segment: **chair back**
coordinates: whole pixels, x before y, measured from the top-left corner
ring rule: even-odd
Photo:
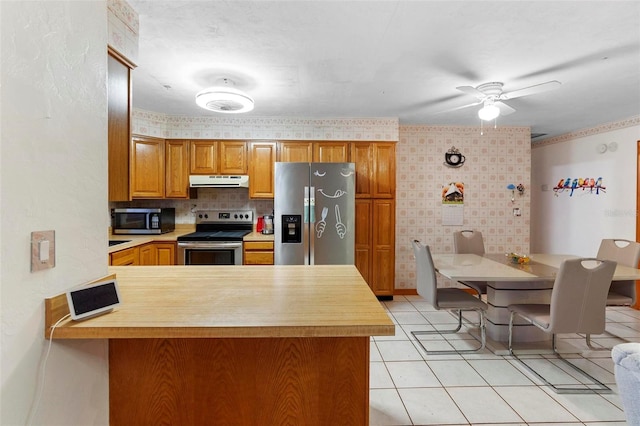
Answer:
[[[576,333],[599,334],[603,333],[605,329],[605,311],[608,291],[616,266],[616,262],[608,260],[600,260],[593,258],[568,259],[562,263],[556,277],[551,296],[550,319],[550,327],[548,331],[552,333]]]
[[[624,239],[602,239],[597,256],[599,259],[612,260],[622,265],[637,268],[640,261],[640,243]],[[610,290],[621,295],[631,299],[630,305],[636,304],[636,288],[635,281],[631,280],[629,281],[618,281],[612,282]]]
[[[429,247],[422,244],[417,240],[413,240],[412,243],[416,264],[417,286],[417,293],[421,296],[428,302],[432,304],[436,308],[438,308],[437,299],[437,280],[435,268]]]
[[[485,251],[484,243],[482,234],[480,231],[468,230],[463,230],[453,232],[454,246],[454,252],[457,254],[469,254],[484,255]]]
[[[596,258],[606,260],[612,260],[622,265],[637,268],[640,261],[640,243],[633,241],[622,239],[602,239]]]

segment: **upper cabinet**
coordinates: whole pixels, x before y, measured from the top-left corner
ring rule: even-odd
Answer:
[[[131,173],[131,194],[132,198],[164,198],[165,194],[165,160],[164,149],[165,141],[162,139],[147,137],[136,136],[132,140],[131,158],[132,162]]]
[[[196,174],[219,175],[239,175],[246,174],[248,170],[247,161],[247,147],[245,141],[227,141],[205,140],[190,140],[190,174]]]
[[[189,142],[185,140],[165,140],[165,198],[189,198]]]
[[[287,141],[279,143],[279,148],[278,161],[285,162],[349,162],[349,142],[307,142]]]
[[[395,198],[395,143],[379,142],[353,142],[351,145],[351,154],[350,161],[355,163],[356,171],[356,198]]]
[[[130,163],[131,113],[131,77],[132,65],[114,52],[109,49],[108,60],[108,164],[109,201],[130,201],[129,173]]]
[[[276,142],[249,142],[249,198],[259,198],[274,199],[274,176],[277,145]]]
[[[216,141],[204,140],[192,140],[190,143],[190,174],[217,174],[218,170],[218,145]]]

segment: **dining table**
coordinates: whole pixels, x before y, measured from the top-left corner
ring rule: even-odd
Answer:
[[[505,352],[508,339],[509,305],[520,303],[550,303],[551,294],[556,275],[563,261],[581,256],[562,254],[530,254],[528,263],[515,263],[512,257],[503,253],[487,253],[483,255],[469,254],[440,254],[436,253],[432,255],[437,273],[443,277],[456,282],[481,281],[487,282],[486,300],[488,307],[486,319],[487,346],[498,354]],[[551,336],[523,319],[514,323],[514,340],[520,342],[538,342],[550,340]],[[613,281],[640,280],[640,269],[618,264],[613,277]]]

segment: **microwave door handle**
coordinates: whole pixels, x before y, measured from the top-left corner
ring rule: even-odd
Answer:
[[[146,219],[146,229],[151,229],[151,221],[150,219],[151,215],[152,214],[148,213],[145,215]]]

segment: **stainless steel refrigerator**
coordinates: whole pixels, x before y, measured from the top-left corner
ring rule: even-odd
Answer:
[[[329,265],[354,264],[355,224],[355,163],[302,163],[276,162],[275,168],[274,229],[275,236],[274,259],[275,265]]]

